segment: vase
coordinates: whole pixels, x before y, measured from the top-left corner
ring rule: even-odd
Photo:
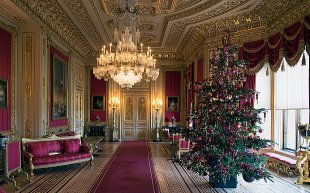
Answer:
[[[250,183],[254,181],[256,179],[252,176],[247,174],[242,174],[243,179],[247,182]]]
[[[225,183],[216,181],[215,182],[212,178],[212,176],[210,176],[209,181],[214,187],[215,188],[236,188],[237,186],[237,177],[235,176],[230,177],[230,179],[227,179]]]

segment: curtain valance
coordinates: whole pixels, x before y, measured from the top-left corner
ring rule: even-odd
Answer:
[[[310,52],[310,15],[306,17],[303,22],[299,21],[286,28],[281,32],[279,32],[270,37],[269,37],[267,41],[261,40],[250,42],[244,43],[242,47],[239,50],[239,59],[245,60],[249,62],[248,74],[254,74],[258,72],[264,65],[268,60],[271,70],[275,72],[280,68],[281,62],[284,56],[289,66],[295,66],[301,56],[306,44],[306,49],[309,54]]]

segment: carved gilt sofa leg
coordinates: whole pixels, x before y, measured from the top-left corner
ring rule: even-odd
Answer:
[[[32,160],[32,156],[30,153],[29,160],[29,168],[30,172],[29,170],[31,179],[30,181],[33,180],[34,176],[33,169],[34,171],[34,166]]]
[[[94,159],[92,155],[91,156],[90,164],[91,166],[94,165],[93,161]]]
[[[19,190],[20,188],[21,187],[17,186],[16,181],[14,178],[14,174],[11,178],[9,173],[6,177],[8,181],[10,181],[15,185],[13,186],[17,189],[15,190]]]

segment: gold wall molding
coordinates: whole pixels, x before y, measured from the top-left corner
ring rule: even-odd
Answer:
[[[45,98],[46,96],[46,85],[45,78],[43,75],[42,82],[42,97]]]
[[[43,48],[43,54],[45,57],[46,53],[47,42],[46,38],[43,38],[42,46]]]
[[[146,101],[147,99],[143,96],[142,96],[138,98],[138,120],[147,120],[147,105]]]
[[[32,136],[32,132],[30,120],[26,120],[24,124],[25,125],[24,130],[24,137],[29,138],[33,137]]]
[[[31,78],[27,78],[25,82],[25,95],[27,98],[31,98],[32,88]]]
[[[32,137],[32,132],[34,132],[34,124],[35,120],[34,113],[33,114],[35,104],[34,103],[34,97],[32,92],[34,91],[35,77],[35,51],[34,47],[35,43],[35,32],[22,32],[22,58],[23,56],[22,65],[22,83],[21,81],[22,87],[22,93],[21,97],[23,97],[23,101],[22,106],[23,117],[22,121],[24,129],[24,136],[27,137]]]
[[[128,121],[132,121],[133,119],[133,98],[129,96],[127,98],[126,96],[125,102],[126,106],[125,104],[125,120]]]

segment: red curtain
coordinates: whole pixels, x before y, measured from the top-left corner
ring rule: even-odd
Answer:
[[[1,41],[0,48],[0,77],[1,83],[5,85],[4,88],[2,85],[3,91],[4,93],[1,94],[3,99],[7,101],[2,103],[3,105],[6,103],[6,107],[0,107],[0,131],[4,131],[11,130],[11,99],[12,88],[11,87],[12,83],[11,82],[11,70],[12,66],[11,61],[11,54],[12,50],[11,43],[11,34],[3,29],[1,27],[0,30],[0,43]]]
[[[248,65],[250,73],[253,74],[253,72],[258,71],[263,67],[264,63],[263,64],[265,57],[266,49],[266,45],[264,41],[265,40],[260,40],[256,41],[250,42],[244,44],[241,50],[240,57],[240,59],[248,61]]]
[[[292,66],[296,64],[301,55],[304,48],[304,40],[307,47],[308,54],[309,52],[309,47],[310,35],[309,31],[310,27],[310,16],[307,16],[304,23],[297,22],[288,27],[283,30],[283,33],[278,33],[268,38],[268,43],[264,42],[264,40],[259,40],[245,43],[239,50],[239,59],[243,59],[249,62],[249,69],[248,74],[255,74],[263,67],[266,56],[268,59],[271,70],[276,71],[279,69],[282,60],[285,55],[288,64]]]
[[[296,65],[301,55],[303,50],[304,50],[304,46],[303,42],[304,38],[304,28],[302,23],[298,22],[284,29],[284,38],[283,42],[285,54],[286,61],[287,61],[290,66]]]
[[[68,122],[68,118],[58,119],[54,120],[53,121],[52,116],[53,94],[53,57],[56,56],[60,58],[68,65],[68,57],[64,54],[55,48],[54,47],[50,47],[50,119],[49,125],[51,128],[54,127],[64,126],[69,124]],[[69,89],[68,91],[69,86],[68,84],[67,93],[68,95]],[[68,110],[69,102],[68,104],[67,102],[67,112]],[[69,81],[69,78],[68,79]]]
[[[277,71],[279,68],[282,60],[284,56],[283,43],[283,38],[281,33],[278,33],[268,38],[268,48],[269,58],[268,56],[270,68],[274,71]]]
[[[91,94],[90,105],[91,103],[90,112],[90,121],[96,121],[96,117],[98,116],[99,117],[101,122],[105,122],[106,120],[107,102],[108,99],[106,97],[106,81],[105,81],[102,79],[100,80],[96,78],[95,77],[92,72],[91,77]],[[93,96],[103,96],[104,98],[104,102],[103,100],[104,106],[103,110],[93,110],[92,106],[93,102]]]
[[[198,60],[197,65],[197,82],[202,82],[204,78],[203,77],[204,73],[203,62],[203,58],[202,58]]]
[[[165,105],[166,109],[165,114],[165,122],[170,122],[172,117],[174,116],[175,117],[177,122],[180,122],[180,104],[181,100],[180,96],[181,80],[181,72],[179,71],[167,71],[166,74],[165,92],[166,98]],[[177,111],[168,111],[168,102],[167,100],[169,96],[177,96],[178,98],[178,106]]]

